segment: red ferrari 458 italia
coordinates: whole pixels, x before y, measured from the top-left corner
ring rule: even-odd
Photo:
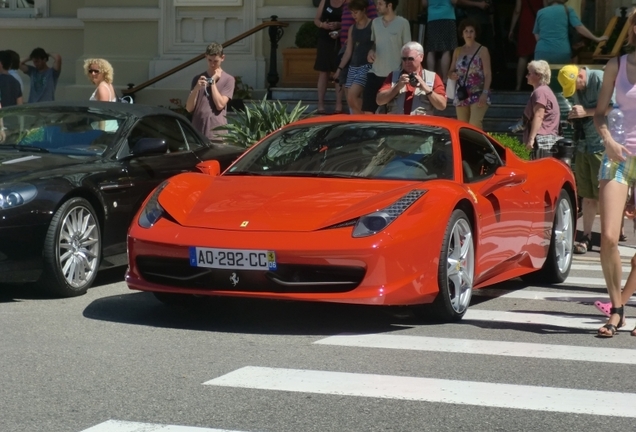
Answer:
[[[214,160],[200,164],[201,173],[182,173],[164,182],[150,195],[132,223],[128,237],[129,267],[125,280],[131,289],[150,291],[165,303],[179,302],[191,295],[226,296],[381,305],[408,305],[446,321],[460,320],[469,306],[473,290],[524,275],[550,284],[564,281],[570,270],[576,218],[576,192],[573,174],[567,165],[554,157],[525,162],[483,132],[463,122],[434,116],[324,116],[303,120],[276,131],[252,147],[222,174]]]

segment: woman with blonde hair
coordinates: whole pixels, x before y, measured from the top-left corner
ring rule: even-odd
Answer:
[[[114,73],[112,66],[107,60],[96,58],[94,59],[86,59],[84,63],[84,71],[90,81],[97,87],[89,99],[91,100],[116,102],[117,100],[116,94],[112,84]]]
[[[631,270],[621,293],[622,265],[618,245],[624,214],[624,208],[630,185],[636,183],[636,84],[636,52],[632,51],[628,54],[610,59],[605,67],[602,85],[598,97],[597,107],[594,116],[594,122],[606,148],[599,173],[599,204],[601,228],[601,237],[600,260],[611,303],[608,322],[598,329],[598,336],[608,338],[614,336],[620,327],[625,325],[624,306],[636,290],[636,255],[631,260]],[[605,107],[609,105],[614,91],[616,102],[624,116],[623,124],[624,136],[623,142],[617,142],[610,133]],[[632,13],[628,19],[629,25],[627,35],[628,45],[636,47],[636,14]],[[636,328],[630,333],[636,337]]]
[[[534,89],[524,110],[523,117],[524,130],[523,141],[527,148],[532,150],[532,159],[551,156],[551,150],[556,141],[560,139],[559,133],[560,117],[560,108],[555,95],[549,86],[551,75],[550,65],[545,60],[533,60],[528,65],[527,81]]]

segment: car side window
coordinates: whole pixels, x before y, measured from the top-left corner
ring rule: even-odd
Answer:
[[[199,138],[193,130],[191,126],[182,121],[176,120],[181,129],[185,137],[189,149],[193,151],[205,146],[204,142]]]
[[[472,183],[480,181],[492,175],[498,167],[503,165],[499,155],[488,138],[481,133],[470,129],[460,129],[460,142],[463,177],[464,183]]]
[[[154,116],[144,118],[136,124],[129,135],[128,139],[129,149],[132,149],[139,140],[143,138],[156,138],[165,140],[168,146],[168,152],[173,152],[188,151],[188,145],[182,132],[175,118],[164,116]]]

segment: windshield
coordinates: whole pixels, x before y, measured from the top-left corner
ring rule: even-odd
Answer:
[[[124,116],[117,117],[113,114],[109,114],[84,108],[44,107],[26,106],[22,108],[0,110],[0,117],[6,136],[0,148],[29,151],[38,151],[71,155],[101,155],[109,146],[113,145],[119,129],[123,124],[125,120]]]
[[[328,123],[297,126],[280,131],[261,143],[230,168],[226,175],[256,175],[321,177],[369,178],[422,180],[433,179],[453,179],[453,161],[450,134],[446,128],[432,126],[375,122],[359,122],[355,123]]]

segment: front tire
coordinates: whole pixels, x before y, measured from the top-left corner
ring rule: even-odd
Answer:
[[[474,241],[470,222],[464,211],[457,209],[452,214],[445,233],[441,250],[438,271],[438,281],[439,293],[433,304],[433,313],[441,320],[447,322],[460,321],[469,307],[472,295],[475,263],[474,248]]]
[[[101,255],[101,232],[96,214],[90,203],[82,198],[72,198],[61,205],[54,215],[48,229],[44,244],[43,256],[44,260],[44,271],[40,280],[40,284],[46,291],[59,297],[72,297],[84,294],[95,280],[99,266]]]

